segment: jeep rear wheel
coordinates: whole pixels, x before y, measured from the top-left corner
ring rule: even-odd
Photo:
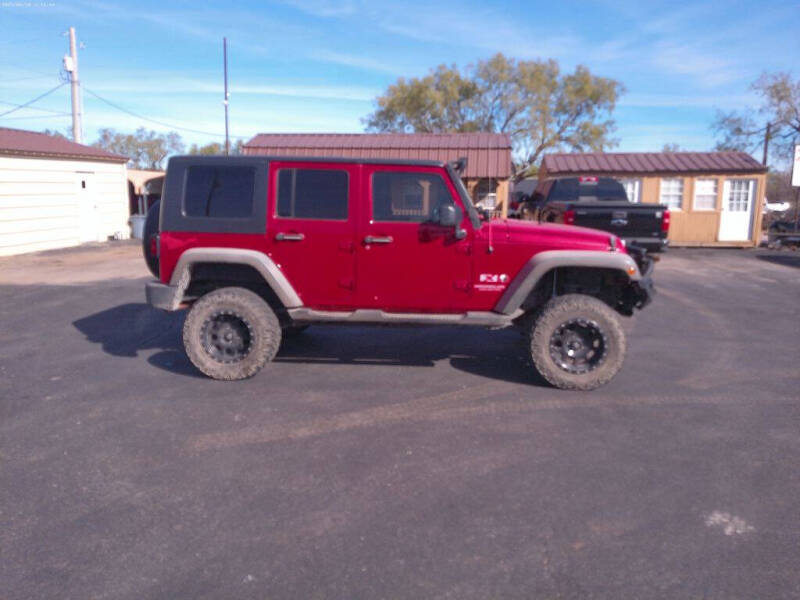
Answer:
[[[189,359],[202,372],[213,379],[230,380],[244,379],[254,375],[273,359],[279,349],[281,338],[281,328],[277,317],[269,305],[260,297],[251,291],[243,288],[229,287],[219,289],[207,294],[194,303],[185,321],[183,331],[183,343]]]
[[[625,334],[617,314],[603,302],[593,297],[579,294],[570,294],[555,298],[548,302],[537,316],[529,332],[529,349],[532,362],[539,373],[552,385],[560,389],[589,390],[602,386],[614,377],[623,364],[626,347]]]

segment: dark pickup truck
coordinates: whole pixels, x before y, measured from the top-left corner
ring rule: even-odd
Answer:
[[[668,208],[663,205],[635,203],[629,201],[623,185],[613,178],[599,177],[572,177],[540,180],[536,189],[520,211],[523,217],[543,223],[561,223],[608,231],[623,239],[630,246],[635,246],[650,252],[659,252],[666,248],[670,216]]]

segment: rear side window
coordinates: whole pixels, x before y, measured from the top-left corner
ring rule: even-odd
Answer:
[[[333,220],[346,220],[348,216],[348,171],[331,169],[278,169],[277,216],[287,218]]]
[[[201,166],[190,166],[187,170],[183,212],[185,216],[196,217],[227,218],[245,218],[253,215],[255,170],[253,167],[199,165]]]
[[[437,219],[438,207],[444,204],[453,204],[453,198],[442,177],[438,174],[403,172],[377,172],[372,175],[372,198],[373,220],[378,221],[423,222]]]
[[[554,182],[548,198],[549,201],[627,201],[627,195],[624,188],[618,181],[607,178],[593,178],[587,177],[582,181],[577,178],[560,179]]]

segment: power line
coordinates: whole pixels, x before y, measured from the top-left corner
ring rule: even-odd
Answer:
[[[0,114],[0,119],[6,115],[26,107],[47,96],[54,92],[66,84],[62,83],[57,86],[35,98],[23,104],[19,105],[14,108]]]
[[[59,115],[65,114],[69,114],[62,111],[47,109],[34,106],[26,106],[30,110],[35,110],[43,112],[51,113]],[[17,107],[22,109],[23,105],[15,103],[4,101],[0,101],[0,104]]]
[[[44,78],[52,79],[52,75],[41,75],[37,76],[25,77],[20,78],[8,79],[0,80],[0,83],[13,83],[23,81],[35,80],[40,79],[46,79]]]
[[[59,114],[45,115],[41,115],[22,117],[9,117],[4,119],[4,121],[18,120],[37,119],[60,118],[67,116],[71,116],[71,113],[57,113]]]
[[[225,134],[217,133],[182,127],[178,126],[154,119],[143,116],[126,109],[100,96],[91,90],[83,86],[84,90],[96,98],[114,108],[139,119],[173,129],[217,137],[225,137]],[[246,139],[246,136],[230,136],[240,139]]]

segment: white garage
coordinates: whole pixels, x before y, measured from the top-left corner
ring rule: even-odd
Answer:
[[[64,138],[23,130],[0,128],[0,256],[72,246],[87,242],[129,237],[129,202],[126,166],[127,158],[92,147],[74,143]]]

